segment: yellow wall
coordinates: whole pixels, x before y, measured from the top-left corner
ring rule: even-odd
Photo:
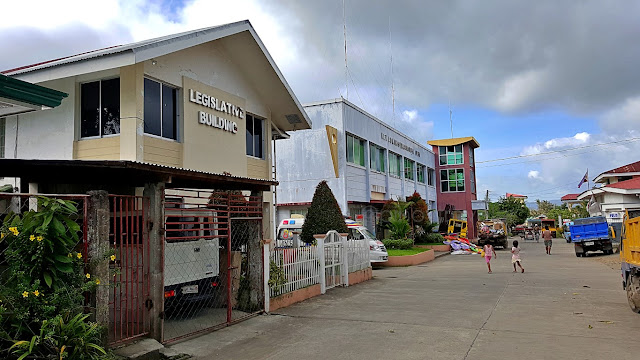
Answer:
[[[257,158],[247,157],[247,176],[253,178],[264,179],[268,179],[270,178],[268,170],[267,161],[258,159]]]
[[[175,141],[162,139],[150,136],[144,136],[144,162],[182,168],[183,145]]]
[[[73,159],[90,160],[120,160],[120,136],[113,136],[104,138],[75,141],[73,147]]]

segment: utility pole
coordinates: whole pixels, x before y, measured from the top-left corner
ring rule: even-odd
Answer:
[[[348,101],[348,73],[347,52],[347,44],[346,25],[345,4],[345,0],[343,0],[343,25],[344,41],[344,45],[345,67],[345,75],[346,97]]]
[[[486,207],[485,216],[485,220],[488,220],[489,216],[489,191],[487,188],[486,193],[485,199]]]
[[[453,138],[453,131],[452,116],[451,103],[449,100],[449,106],[450,120],[451,134],[451,138]]]

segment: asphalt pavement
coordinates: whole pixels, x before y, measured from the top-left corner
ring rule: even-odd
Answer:
[[[513,273],[510,251],[498,250],[492,265],[493,274],[488,274],[484,260],[476,255],[448,255],[426,264],[403,268],[374,269],[374,279],[351,287],[330,289],[326,294],[306,301],[173,346],[176,351],[193,355],[197,359],[517,359],[640,359],[640,317],[629,309],[621,283],[620,272],[602,262],[600,257],[576,258],[571,245],[557,238],[553,245],[552,255],[546,255],[542,242],[521,244],[524,273]]]

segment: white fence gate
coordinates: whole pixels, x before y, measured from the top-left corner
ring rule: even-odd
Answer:
[[[327,233],[324,239],[318,239],[318,247],[322,249],[320,263],[324,265],[324,280],[323,292],[334,287],[342,285],[348,286],[348,268],[346,263],[345,250],[346,241],[343,241],[342,237],[336,231],[332,230]]]

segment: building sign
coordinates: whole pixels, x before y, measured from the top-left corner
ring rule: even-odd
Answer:
[[[609,216],[609,218],[613,219],[617,219],[621,218],[620,213],[618,212],[612,212],[608,214]]]
[[[419,157],[420,157],[420,152],[409,146],[383,133],[381,133],[381,138],[382,140],[391,144]]]
[[[487,202],[484,200],[472,200],[471,202],[472,210],[488,210]]]
[[[356,220],[358,221],[362,221],[364,218],[363,214],[356,214]]]
[[[189,92],[189,101],[217,111],[240,119],[244,119],[244,110],[240,107],[225,101],[203,93],[190,89]],[[236,122],[218,116],[204,111],[198,111],[198,122],[201,124],[206,125],[236,134],[238,130],[238,127]]]

